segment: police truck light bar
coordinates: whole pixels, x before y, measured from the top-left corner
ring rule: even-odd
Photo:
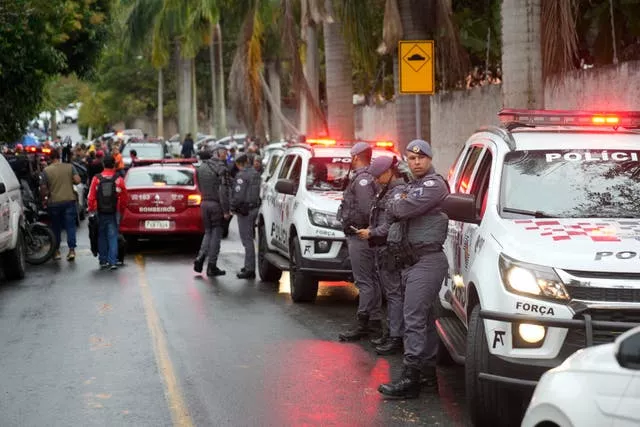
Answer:
[[[395,146],[393,142],[389,141],[364,141],[360,140],[348,141],[338,141],[333,139],[321,138],[306,138],[304,141],[310,145],[320,145],[330,147],[334,146],[347,147],[353,146],[356,142],[365,142],[372,146],[372,148],[381,148],[389,150],[394,150]]]
[[[537,126],[609,126],[615,128],[619,127],[630,128],[640,128],[640,111],[614,111],[610,112],[588,111],[556,110],[532,110],[510,109],[503,109],[498,114],[500,120],[503,124],[514,123],[519,123],[524,125]]]

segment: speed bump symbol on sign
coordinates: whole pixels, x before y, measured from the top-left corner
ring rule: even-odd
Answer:
[[[414,41],[400,41],[398,49],[399,56],[398,60],[400,71],[399,88],[401,94],[433,94],[435,85],[434,76],[434,41]]]

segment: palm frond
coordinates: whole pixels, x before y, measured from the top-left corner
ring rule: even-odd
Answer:
[[[450,1],[446,0],[435,0],[435,17],[436,29],[434,38],[436,43],[435,49],[437,63],[442,71],[439,77],[442,87],[447,88],[455,87],[458,82],[462,81],[467,74],[471,65],[468,53],[462,45],[460,38],[459,31],[453,20],[453,14]]]
[[[136,0],[125,6],[129,7],[129,11],[125,19],[125,25],[126,45],[133,50],[140,50],[146,46],[153,31],[156,18],[164,6],[164,0]]]
[[[377,50],[378,53],[382,55],[391,53],[395,51],[399,42],[402,38],[403,34],[403,30],[401,18],[397,0],[386,0],[383,27],[383,39]]]
[[[375,24],[373,11],[370,2],[358,0],[341,0],[335,2],[334,10],[340,22],[353,57],[357,62],[361,64],[365,72],[372,78],[376,68],[377,60],[375,53],[377,41],[371,37]]]
[[[576,26],[578,2],[575,0],[565,0],[561,1],[549,0],[543,0],[541,4],[541,22],[546,22],[542,27],[542,32],[541,34],[543,75],[546,80],[552,76],[574,68],[574,62],[578,55],[578,35],[576,30]]]

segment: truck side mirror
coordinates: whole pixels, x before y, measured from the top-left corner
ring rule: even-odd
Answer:
[[[629,369],[636,370],[640,370],[640,327],[637,327],[616,338],[616,352],[615,356],[620,366]]]
[[[478,211],[476,205],[476,199],[474,195],[470,194],[452,193],[447,196],[443,203],[442,208],[451,220],[469,223],[479,224],[481,220],[478,215]]]
[[[292,180],[285,179],[281,179],[277,181],[275,186],[275,190],[280,193],[290,195],[295,195],[297,187],[294,181]]]
[[[0,183],[0,194],[4,194],[6,191],[6,185],[4,183]]]

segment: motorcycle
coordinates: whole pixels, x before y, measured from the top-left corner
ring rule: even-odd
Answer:
[[[35,265],[39,265],[46,262],[54,256],[56,249],[56,239],[52,230],[45,224],[39,221],[40,213],[32,193],[28,187],[23,186],[23,196],[24,218],[23,233],[26,249],[26,255],[25,259],[28,264]]]

